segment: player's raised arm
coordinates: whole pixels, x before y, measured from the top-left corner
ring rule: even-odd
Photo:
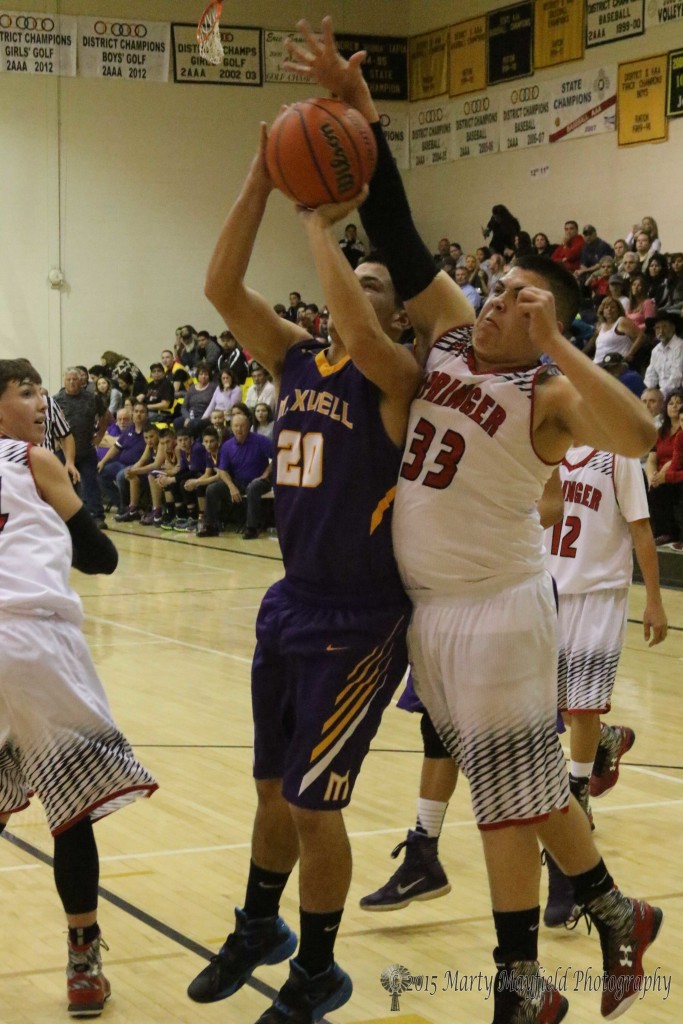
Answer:
[[[289,66],[326,88],[360,111],[370,123],[377,144],[378,158],[368,197],[360,210],[361,220],[373,246],[382,252],[398,294],[404,303],[420,344],[431,344],[449,328],[474,322],[473,308],[455,283],[445,273],[437,271],[433,258],[415,227],[401,178],[380,125],[378,112],[362,74],[363,52],[355,54],[347,61],[339,53],[334,40],[331,18],[324,18],[322,25],[322,38],[316,36],[304,20],[296,25],[305,37],[305,46],[289,45],[291,59]]]
[[[404,441],[409,403],[416,393],[422,374],[412,353],[405,347],[397,343],[409,322],[386,269],[370,260],[360,264],[355,273],[330,230],[331,226],[347,216],[363,195],[354,201],[320,207],[316,210],[299,209],[299,215],[305,227],[330,316],[332,339],[338,339],[360,372],[380,388],[383,396],[383,419],[389,436],[399,445]]]
[[[268,176],[265,164],[266,125],[261,124],[259,146],[241,190],[228,215],[220,234],[208,268],[205,284],[205,294],[223,317],[235,337],[248,348],[253,357],[277,377],[287,349],[298,340],[307,337],[307,333],[296,325],[279,317],[268,302],[257,292],[245,286],[245,277],[257,235],[273,185]]]

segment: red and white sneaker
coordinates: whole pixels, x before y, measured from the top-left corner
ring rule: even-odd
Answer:
[[[102,1013],[106,1001],[111,995],[110,984],[102,972],[101,946],[108,950],[106,943],[99,936],[90,943],[82,946],[68,942],[67,986],[68,1012],[74,1018],[96,1017]]]
[[[594,798],[602,797],[612,788],[616,785],[619,775],[619,765],[621,758],[633,745],[636,737],[633,730],[624,726],[610,726],[602,723],[599,744],[595,759],[589,784],[590,796]]]
[[[642,901],[627,897],[616,887],[591,901],[586,905],[586,912],[599,933],[603,957],[603,981],[601,1003],[601,1015],[608,1020],[617,1019],[640,996],[644,980],[643,955],[656,938],[661,927],[663,916],[662,910]]]
[[[569,1004],[552,983],[541,974],[538,961],[515,961],[507,963],[497,963],[497,972],[494,984],[494,1017],[493,1024],[559,1024],[567,1014]]]

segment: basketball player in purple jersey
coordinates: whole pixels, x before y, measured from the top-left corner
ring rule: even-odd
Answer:
[[[410,612],[391,549],[391,512],[410,403],[422,376],[410,351],[397,343],[408,322],[385,266],[370,260],[353,271],[329,229],[356,204],[300,212],[331,315],[328,341],[315,342],[303,328],[277,316],[268,302],[246,286],[244,278],[272,186],[263,161],[266,133],[263,125],[259,150],[219,238],[208,272],[206,292],[233,332],[272,375],[279,393],[273,439],[276,520],[286,574],[264,597],[256,624],[257,642],[251,675],[255,731],[254,770],[258,801],[244,908],[236,910],[236,927],[220,951],[189,986],[189,997],[203,1003],[231,996],[260,964],[281,962],[296,950],[296,937],[278,915],[280,897],[292,869],[299,860],[301,940],[288,979],[259,1024],[309,1024],[349,1000],[352,980],[334,961],[333,950],[351,878],[351,855],[342,815],[381,716],[407,666],[405,633]]]
[[[372,243],[383,251],[393,282],[427,356],[425,380],[411,408],[406,451],[397,487],[393,531],[399,569],[414,606],[408,643],[416,688],[443,743],[466,774],[483,843],[497,934],[494,1024],[556,1024],[565,1017],[569,1002],[540,975],[537,953],[540,871],[539,840],[571,878],[576,898],[597,928],[603,952],[602,1016],[619,1017],[638,997],[644,981],[643,954],[659,933],[663,912],[618,891],[594,843],[587,818],[569,789],[562,750],[557,737],[556,616],[551,580],[545,566],[541,527],[535,505],[549,476],[573,442],[636,457],[651,446],[655,430],[635,398],[561,336],[579,306],[576,282],[563,268],[542,257],[525,257],[496,284],[475,323],[472,310],[457,285],[435,266],[415,227],[404,190],[361,69],[363,52],[344,60],[336,49],[330,19],[324,19],[322,40],[300,21],[305,45],[290,44],[291,68],[307,75],[359,110],[371,124],[378,147],[378,165],[360,215]],[[545,352],[557,366],[538,364]]]

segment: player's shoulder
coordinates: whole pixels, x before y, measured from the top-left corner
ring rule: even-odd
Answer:
[[[0,437],[0,461],[11,464],[22,465],[28,465],[28,451],[30,447],[28,442],[18,440],[10,438]]]

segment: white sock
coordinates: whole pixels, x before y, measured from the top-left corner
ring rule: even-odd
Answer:
[[[579,762],[572,759],[570,762],[570,773],[575,779],[584,778],[588,778],[591,776],[593,765],[593,761],[589,762]]]
[[[418,811],[417,818],[417,830],[431,838],[436,838],[440,835],[448,803],[446,802],[430,800],[422,798],[418,798],[417,807]]]

